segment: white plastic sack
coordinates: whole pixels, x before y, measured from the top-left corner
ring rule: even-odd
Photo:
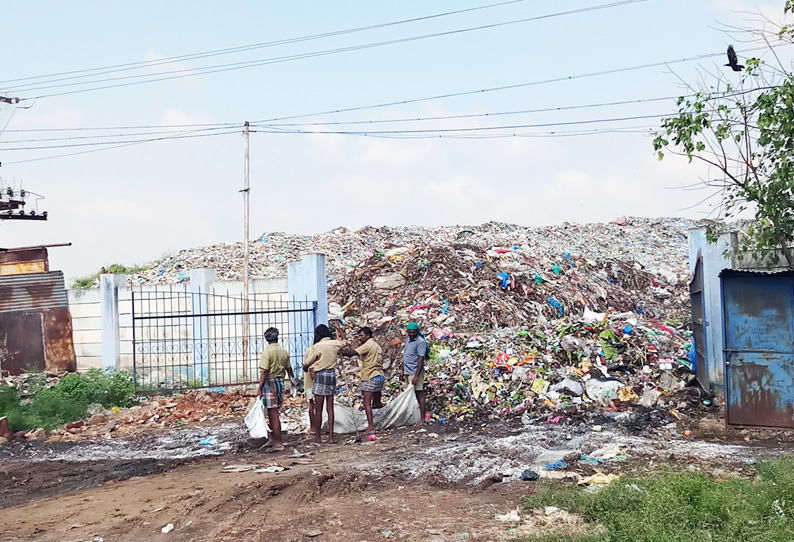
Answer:
[[[249,430],[250,437],[258,439],[268,437],[270,431],[267,422],[267,417],[261,397],[257,399],[253,406],[245,418],[245,423]]]
[[[377,430],[382,430],[411,425],[418,423],[421,419],[421,415],[413,386],[410,386],[398,396],[391,399],[383,408],[373,410],[373,422]],[[355,420],[351,416],[350,406],[334,403],[334,432],[340,434],[346,434],[365,430],[367,426],[366,414],[362,411],[355,410]],[[324,408],[322,426],[323,430],[327,430],[327,415]]]

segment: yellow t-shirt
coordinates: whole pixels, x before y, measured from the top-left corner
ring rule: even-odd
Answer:
[[[381,347],[370,337],[367,341],[354,350],[359,354],[362,363],[361,372],[361,381],[369,380],[377,376],[384,376],[381,357],[382,351]]]
[[[312,345],[307,351],[305,355],[304,364],[315,371],[320,371],[325,369],[334,368],[336,364],[339,350],[344,346],[344,342],[325,338],[320,341]]]
[[[287,350],[274,343],[269,345],[264,351],[259,365],[260,369],[269,371],[268,379],[283,378],[286,376],[290,358]]]

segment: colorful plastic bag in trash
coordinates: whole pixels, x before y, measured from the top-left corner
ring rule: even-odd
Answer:
[[[269,434],[269,428],[267,424],[267,417],[261,397],[257,399],[253,406],[245,418],[245,423],[249,430],[250,437],[258,439],[263,438],[267,438]]]
[[[501,288],[503,289],[507,289],[508,285],[509,276],[507,272],[502,272],[497,274],[497,278],[501,279]]]

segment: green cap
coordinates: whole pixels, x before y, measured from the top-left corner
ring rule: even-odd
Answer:
[[[419,326],[416,322],[409,322],[406,327],[407,330],[415,330],[419,331],[420,327]]]

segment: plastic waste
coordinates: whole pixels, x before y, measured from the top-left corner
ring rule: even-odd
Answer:
[[[525,469],[521,474],[520,479],[523,481],[536,481],[539,479],[539,475],[534,471],[530,469]]]
[[[640,404],[645,407],[650,408],[656,405],[659,397],[659,393],[655,390],[649,388],[644,391],[640,399]]]
[[[521,521],[521,518],[517,508],[503,515],[495,515],[494,517],[497,521],[508,522],[514,522],[516,523]]]
[[[609,400],[614,399],[618,397],[618,392],[622,385],[620,381],[613,379],[600,379],[592,378],[584,382],[585,391],[588,397],[599,402],[604,399]]]
[[[267,424],[267,417],[261,397],[257,399],[253,406],[245,418],[245,423],[249,430],[249,434],[251,438],[267,438],[269,434],[269,428]]]
[[[559,460],[553,463],[549,464],[548,464],[543,468],[546,470],[566,470],[568,467],[568,463],[562,460]]]
[[[203,446],[217,447],[219,443],[217,438],[213,436],[209,437],[202,438],[199,442],[199,444]]]
[[[564,314],[564,309],[561,303],[557,300],[552,297],[548,297],[547,300],[551,306],[557,309],[558,315],[561,318]]]
[[[566,391],[574,396],[582,396],[584,392],[584,386],[579,382],[566,378],[560,382],[550,387],[550,391],[560,392],[562,391]]]

